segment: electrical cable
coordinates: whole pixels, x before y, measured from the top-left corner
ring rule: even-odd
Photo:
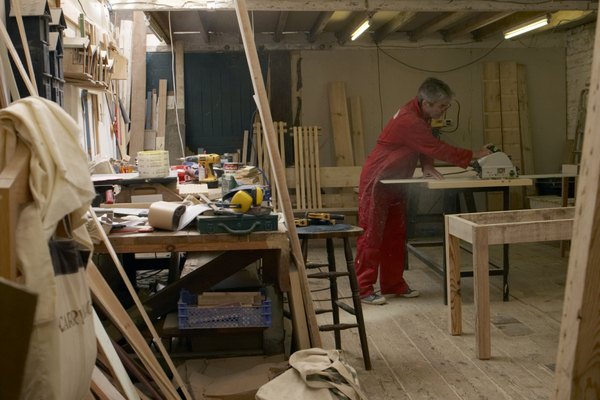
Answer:
[[[502,40],[494,46],[481,56],[469,62],[459,66],[444,70],[437,70],[422,68],[406,63],[400,60],[383,50],[379,45],[375,46],[384,54],[398,63],[408,68],[422,72],[433,73],[446,73],[456,71],[466,67],[474,64],[486,57],[499,47],[506,40]]]
[[[168,11],[169,32],[169,36],[171,52],[171,61],[172,75],[173,87],[175,102],[175,108],[176,124],[178,132],[178,135],[181,147],[182,154],[182,158],[185,158],[185,152],[181,130],[180,125],[178,110],[178,97],[176,77],[175,70],[175,65],[174,44],[172,34],[171,15],[171,11]]]
[[[460,103],[457,99],[453,99],[453,100],[457,105],[456,123],[454,129],[450,130],[445,130],[441,128],[439,130],[440,133],[452,133],[458,130],[460,121]]]

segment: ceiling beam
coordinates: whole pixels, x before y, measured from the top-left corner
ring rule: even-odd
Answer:
[[[171,44],[170,35],[167,33],[169,32],[168,21],[164,21],[164,13],[155,12],[145,13],[148,18],[150,28],[158,38],[166,44],[169,45]]]
[[[400,12],[394,17],[381,27],[375,31],[374,35],[374,39],[375,43],[380,43],[387,37],[391,34],[399,30],[403,26],[409,23],[414,19],[417,14],[416,12]]]
[[[498,13],[478,15],[465,23],[444,32],[444,40],[448,42],[491,24],[509,16],[513,12],[496,12]]]
[[[503,32],[515,26],[544,15],[544,12],[523,12],[525,13],[514,14],[503,19],[495,23],[486,26],[473,32],[474,38],[477,40],[482,40],[491,39],[495,37],[503,38]]]
[[[309,43],[314,43],[319,35],[322,33],[325,27],[335,12],[329,11],[327,12],[321,12],[318,17],[309,34],[308,39]]]
[[[280,42],[283,36],[283,32],[286,24],[289,13],[288,11],[281,11],[280,13],[274,35],[274,41],[278,43],[279,42]]]
[[[196,24],[197,24],[196,28],[199,32],[200,36],[201,36],[204,43],[208,44],[210,41],[210,36],[204,24],[203,19],[202,13],[199,11],[197,13],[197,20]]]
[[[357,28],[369,17],[369,12],[359,12],[354,14],[349,18],[350,22],[341,30],[334,35],[338,38],[338,43],[341,45],[345,44],[351,38],[352,34],[355,30]]]
[[[259,11],[366,11],[370,12],[383,11],[443,12],[468,11],[491,12],[498,11],[548,11],[571,10],[598,10],[598,2],[593,0],[564,0],[550,1],[528,0],[499,1],[495,0],[370,0],[368,2],[353,0],[247,0],[248,10]],[[192,2],[185,0],[166,0],[142,2],[133,2],[129,0],[111,0],[112,10],[136,10],[149,11],[154,10],[173,11],[194,9],[207,10],[234,10],[234,0],[196,0]]]
[[[441,30],[446,27],[451,25],[459,21],[467,16],[469,14],[466,12],[452,12],[454,13],[444,14],[439,16],[435,18],[431,21],[422,25],[418,28],[408,33],[411,41],[416,41],[425,36]]]

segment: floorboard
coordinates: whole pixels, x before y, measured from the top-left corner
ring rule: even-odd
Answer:
[[[411,286],[421,292],[421,296],[413,299],[393,298],[384,306],[363,305],[373,369],[365,372],[357,329],[342,331],[342,349],[347,360],[357,371],[362,387],[371,400],[412,399],[507,399],[532,400],[549,398],[553,388],[553,371],[557,349],[565,279],[568,259],[561,258],[558,242],[510,245],[510,301],[502,302],[501,277],[490,277],[492,356],[491,360],[478,360],[475,355],[474,316],[472,278],[462,278],[463,308],[463,336],[451,336],[447,329],[447,310],[443,303],[443,291],[441,278],[422,263],[411,256],[409,270],[405,272],[405,277]],[[321,280],[310,280],[314,298],[321,307],[328,307],[328,282]],[[325,248],[310,247],[309,261],[326,261]],[[339,278],[338,282],[340,293],[350,303],[350,293],[346,278]],[[335,348],[332,332],[322,332],[324,348]],[[339,243],[336,247],[337,270],[345,268],[343,252]],[[463,252],[461,259],[463,268],[470,267],[470,254]],[[491,259],[500,259],[500,247],[491,248]],[[319,323],[329,323],[331,314],[320,314],[318,318]],[[354,321],[353,317],[341,311],[342,321]],[[431,249],[431,255],[441,258],[441,249]]]

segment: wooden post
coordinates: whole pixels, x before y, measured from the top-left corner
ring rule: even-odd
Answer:
[[[448,216],[445,216],[445,236],[446,244],[445,249],[447,281],[446,280],[447,287],[449,322],[449,330],[451,335],[462,335],[462,303],[460,287],[460,242],[458,238],[450,234],[449,221]]]
[[[134,11],[133,20],[133,31],[132,35],[133,39],[132,48],[131,68],[132,72],[131,79],[132,83],[131,94],[131,123],[129,141],[129,155],[135,158],[138,152],[143,150],[144,138],[145,106],[145,97],[146,75],[146,26],[144,20],[144,13],[141,11]]]
[[[600,310],[600,267],[600,233],[597,229],[600,225],[600,165],[597,154],[600,150],[600,25],[597,24],[593,57],[591,82],[589,94],[580,172],[575,215],[562,318],[556,368],[554,399],[573,399],[596,398],[600,384],[600,365],[598,361],[600,345],[600,321],[598,317]]]
[[[236,12],[254,89],[256,101],[264,130],[268,154],[273,170],[273,176],[276,183],[281,206],[288,231],[293,259],[297,267],[299,274],[310,339],[312,347],[321,347],[321,339],[313,305],[300,244],[295,225],[291,203],[285,179],[285,170],[277,150],[277,140],[264,83],[260,69],[260,65],[246,6],[245,0],[235,0]]]

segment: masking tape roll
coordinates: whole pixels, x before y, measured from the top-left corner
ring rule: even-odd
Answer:
[[[180,203],[161,201],[151,203],[148,213],[148,223],[152,226],[156,228],[168,230],[176,230],[179,224],[181,217],[186,211],[186,206]]]

